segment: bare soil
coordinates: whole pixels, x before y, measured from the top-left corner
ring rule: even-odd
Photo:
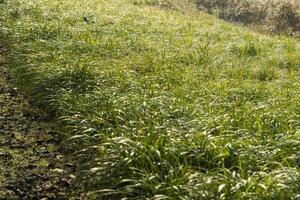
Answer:
[[[44,112],[30,105],[28,98],[25,97],[14,84],[12,77],[8,73],[3,55],[5,51],[4,45],[0,49],[0,199],[67,199],[68,190],[72,184],[75,177],[72,173],[75,171],[75,166],[68,161],[64,148],[60,145],[62,138],[59,134],[55,133],[51,127],[50,122],[47,122]]]

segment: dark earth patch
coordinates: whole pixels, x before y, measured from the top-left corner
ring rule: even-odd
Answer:
[[[68,190],[76,176],[72,174],[75,170],[75,166],[68,161],[64,148],[60,144],[61,136],[53,131],[49,123],[44,121],[44,115],[42,111],[33,107],[20,91],[14,85],[12,79],[4,66],[4,58],[1,56],[6,48],[2,47],[0,53],[0,199],[67,199]]]

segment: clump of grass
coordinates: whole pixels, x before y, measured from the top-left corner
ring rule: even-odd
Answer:
[[[11,62],[7,66],[18,80],[20,87],[53,117],[60,132],[66,135],[66,143],[78,161],[77,184],[72,194],[85,193],[92,199],[224,199],[228,198],[243,199],[299,198],[299,142],[299,104],[300,100],[299,85],[299,44],[295,39],[280,37],[275,38],[253,33],[226,23],[203,13],[196,15],[174,9],[161,9],[143,4],[137,4],[130,0],[99,1],[95,0],[87,2],[71,1],[30,0],[25,2],[9,1],[1,5],[1,34],[9,40],[11,50],[5,58]],[[18,9],[18,17],[9,14]]]
[[[189,164],[194,164],[198,169],[200,162],[204,163],[200,170],[204,170],[210,164],[205,162],[208,153],[205,149],[204,141],[200,142],[203,144],[188,143],[181,139],[174,141],[168,135],[164,136],[150,136],[147,138],[141,138],[136,141],[122,137],[112,138],[102,145],[106,152],[100,152],[104,155],[99,157],[93,167],[89,171],[91,177],[87,180],[88,187],[100,189],[96,193],[100,196],[112,199],[121,198],[149,198],[153,199],[170,198],[186,198],[193,189],[193,185],[187,185],[192,176]],[[112,177],[109,180],[103,177],[106,176]],[[92,177],[99,177],[99,180],[96,180]],[[91,193],[92,197],[95,193]]]

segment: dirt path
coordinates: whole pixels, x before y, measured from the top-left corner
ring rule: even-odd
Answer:
[[[72,181],[75,177],[71,174],[74,170],[74,165],[68,162],[62,148],[59,144],[62,138],[57,134],[51,131],[49,123],[45,122],[45,116],[42,111],[32,107],[27,100],[18,89],[13,86],[12,80],[4,66],[4,59],[1,55],[4,51],[4,46],[0,52],[0,199],[66,199],[68,189],[72,183]]]

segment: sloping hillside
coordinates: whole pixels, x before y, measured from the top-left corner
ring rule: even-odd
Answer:
[[[146,1],[126,0],[68,0],[62,1],[54,0],[3,0],[0,5],[0,36],[8,41],[11,50],[7,56],[9,62],[6,66],[18,81],[23,91],[35,100],[35,104],[47,112],[50,118],[55,119],[57,131],[66,137],[66,145],[77,161],[76,185],[70,195],[79,198],[77,194],[84,193],[88,199],[278,199],[298,199],[300,189],[300,144],[300,80],[300,46],[296,40],[286,37],[269,37],[229,24],[203,13],[195,14],[179,11],[172,6],[159,4],[150,5]]]

